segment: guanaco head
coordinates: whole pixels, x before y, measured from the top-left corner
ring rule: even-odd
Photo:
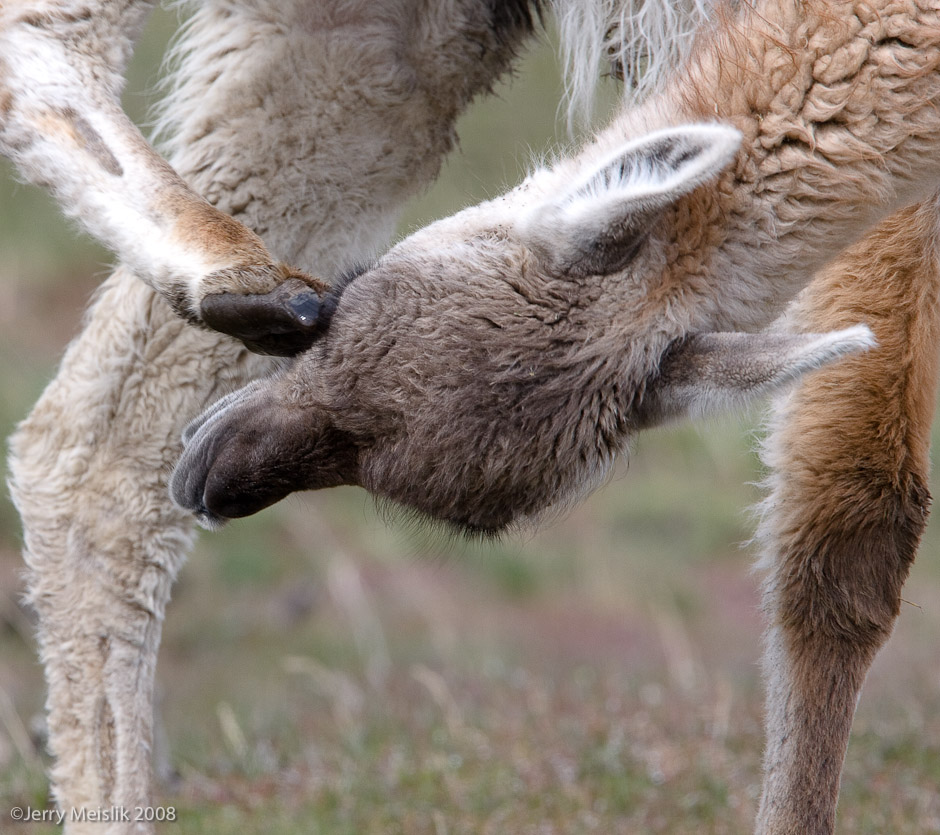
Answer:
[[[824,335],[702,332],[693,299],[664,253],[665,217],[698,188],[713,182],[738,152],[739,134],[720,125],[693,125],[661,131],[621,145],[599,160],[537,172],[512,192],[418,231],[336,291],[331,324],[322,338],[283,372],[252,384],[214,405],[187,429],[184,453],[170,485],[174,499],[209,525],[257,511],[293,491],[345,484],[361,485],[376,495],[472,532],[489,533],[573,501],[598,484],[638,430],[676,418],[739,405],[841,355],[873,344],[864,326]],[[708,261],[686,252],[688,284],[705,281]]]

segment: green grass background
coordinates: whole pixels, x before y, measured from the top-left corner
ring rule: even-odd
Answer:
[[[347,489],[295,497],[217,534],[203,534],[180,578],[168,614],[158,672],[157,735],[158,803],[174,807],[179,821],[164,828],[187,833],[742,833],[750,831],[760,783],[759,581],[750,573],[748,506],[756,500],[755,414],[645,435],[614,481],[571,514],[538,533],[489,546],[451,547],[380,519],[363,492]],[[876,664],[860,706],[845,771],[840,833],[940,833],[940,577],[937,527],[932,525],[908,585],[898,630]],[[76,231],[39,191],[16,183],[5,167],[0,178],[0,434],[7,436],[50,378],[93,290],[107,272],[110,256]],[[518,181],[532,158],[570,142],[557,114],[560,86],[554,51],[545,42],[532,49],[515,79],[473,109],[459,124],[460,143],[435,186],[409,209],[402,232]],[[13,825],[11,807],[48,805],[42,721],[43,682],[35,653],[32,616],[20,603],[20,533],[15,513],[5,495],[0,501],[0,832],[47,832],[43,825]],[[138,53],[124,103],[143,122],[174,14],[160,11]]]

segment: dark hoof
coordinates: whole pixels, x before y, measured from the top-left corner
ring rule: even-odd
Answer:
[[[307,349],[325,331],[328,319],[327,308],[315,290],[298,278],[290,278],[269,293],[248,295],[232,293],[219,293],[206,296],[202,301],[200,310],[203,322],[209,327],[239,339],[251,350],[257,353],[278,356],[291,356]]]

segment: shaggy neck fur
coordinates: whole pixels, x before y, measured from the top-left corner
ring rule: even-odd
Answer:
[[[860,6],[847,2],[806,2],[776,0],[725,13],[715,25],[701,34],[691,59],[661,92],[638,110],[621,115],[584,155],[595,159],[630,136],[686,121],[714,120],[734,125],[744,137],[740,154],[732,168],[716,182],[687,196],[666,216],[655,237],[663,248],[665,278],[658,274],[650,285],[651,305],[661,311],[665,305],[696,329],[750,329],[766,325],[825,262],[884,216],[933,192],[940,170],[937,138],[940,134],[940,11],[926,0],[902,3],[884,0]]]

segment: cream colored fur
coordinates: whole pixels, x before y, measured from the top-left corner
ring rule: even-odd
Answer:
[[[47,678],[53,790],[61,809],[146,806],[151,795],[152,685],[164,608],[192,535],[192,520],[170,503],[165,480],[180,450],[181,428],[208,403],[273,366],[228,338],[188,326],[157,294],[164,275],[185,276],[194,294],[205,272],[215,266],[199,238],[180,249],[152,210],[167,189],[198,205],[230,213],[263,235],[271,253],[325,276],[374,255],[388,242],[400,205],[433,177],[454,140],[454,121],[473,93],[490,85],[512,52],[480,62],[477,43],[464,54],[441,48],[464,21],[461,2],[252,0],[209,0],[196,5],[178,50],[181,57],[163,119],[171,170],[150,151],[115,106],[120,74],[149,3],[22,1],[0,8],[0,143],[31,179],[48,184],[63,203],[134,268],[122,267],[101,287],[80,337],[69,347],[56,377],[11,441],[11,490],[24,523],[30,599],[40,618],[39,642]],[[61,100],[77,103],[132,177],[127,184],[108,174],[75,127],[54,114]],[[150,832],[151,824],[67,824],[69,833]],[[23,77],[10,57],[36,49],[47,63]],[[34,13],[66,21],[51,33],[19,24]],[[86,21],[72,41],[68,20]]]
[[[259,239],[198,196],[149,146],[121,109],[119,99],[125,67],[135,39],[153,4],[152,0],[90,4],[76,0],[26,2],[21,0],[0,6],[0,150],[17,164],[24,176],[51,189],[65,209],[118,254],[123,262],[186,314],[199,319],[199,302],[210,289],[212,274],[249,264],[269,265],[272,260]],[[277,275],[273,268],[250,273],[242,289],[247,292],[266,292],[274,287]],[[199,233],[200,227],[217,226],[219,235]],[[190,238],[195,234],[205,235],[197,246]]]
[[[598,71],[622,78],[627,101],[640,98],[658,85],[687,53],[698,27],[708,20],[715,4],[709,0],[678,0],[668,3],[648,2],[626,3],[621,0],[564,0],[553,5],[559,27],[570,122],[590,118]]]
[[[12,491],[24,522],[31,600],[40,617],[40,646],[46,667],[54,791],[61,808],[142,805],[151,798],[152,682],[164,608],[192,535],[191,519],[168,500],[166,482],[184,424],[218,396],[273,368],[230,339],[188,326],[170,307],[198,321],[200,300],[213,291],[265,292],[280,279],[280,259],[325,276],[384,247],[402,200],[432,178],[452,141],[454,119],[475,91],[485,89],[509,59],[488,64],[459,55],[460,0],[207,0],[198,5],[180,48],[180,61],[163,122],[171,169],[154,154],[116,106],[123,68],[150,4],[141,0],[15,0],[0,7],[0,146],[29,178],[50,186],[65,207],[118,253],[125,263],[101,288],[82,335],[69,347],[59,373],[12,441]],[[664,94],[623,115],[581,154],[537,175],[515,195],[508,217],[528,217],[512,233],[535,242],[525,189],[547,195],[580,180],[631,138],[689,121],[730,121],[743,137],[743,149],[726,175],[689,195],[660,231],[661,250],[645,256],[654,267],[623,292],[635,298],[643,332],[662,342],[701,329],[756,328],[768,323],[834,252],[891,211],[926,195],[940,175],[937,67],[926,59],[937,50],[936,10],[916,3],[875,3],[871,18],[852,17],[840,3],[781,1],[716,34],[685,74],[666,84]],[[827,783],[818,809],[793,787],[814,758],[840,756],[845,740],[788,754],[783,741],[800,717],[772,710],[768,779],[760,826],[763,833],[830,832],[836,789]],[[910,36],[923,66],[905,82],[884,68],[898,57],[870,46]],[[407,245],[432,253],[445,235],[463,239],[482,215],[476,210],[416,236]],[[783,625],[774,620],[771,685],[781,695],[792,685]],[[842,109],[853,126],[852,136],[816,128]],[[825,727],[846,726],[844,708],[837,717],[820,708],[813,717]],[[588,54],[607,39],[607,31],[581,40]],[[568,31],[587,31],[570,17],[578,2],[566,0]],[[774,559],[786,563],[786,549],[775,531]],[[135,832],[119,824],[83,831]],[[855,671],[868,668],[853,655]]]

